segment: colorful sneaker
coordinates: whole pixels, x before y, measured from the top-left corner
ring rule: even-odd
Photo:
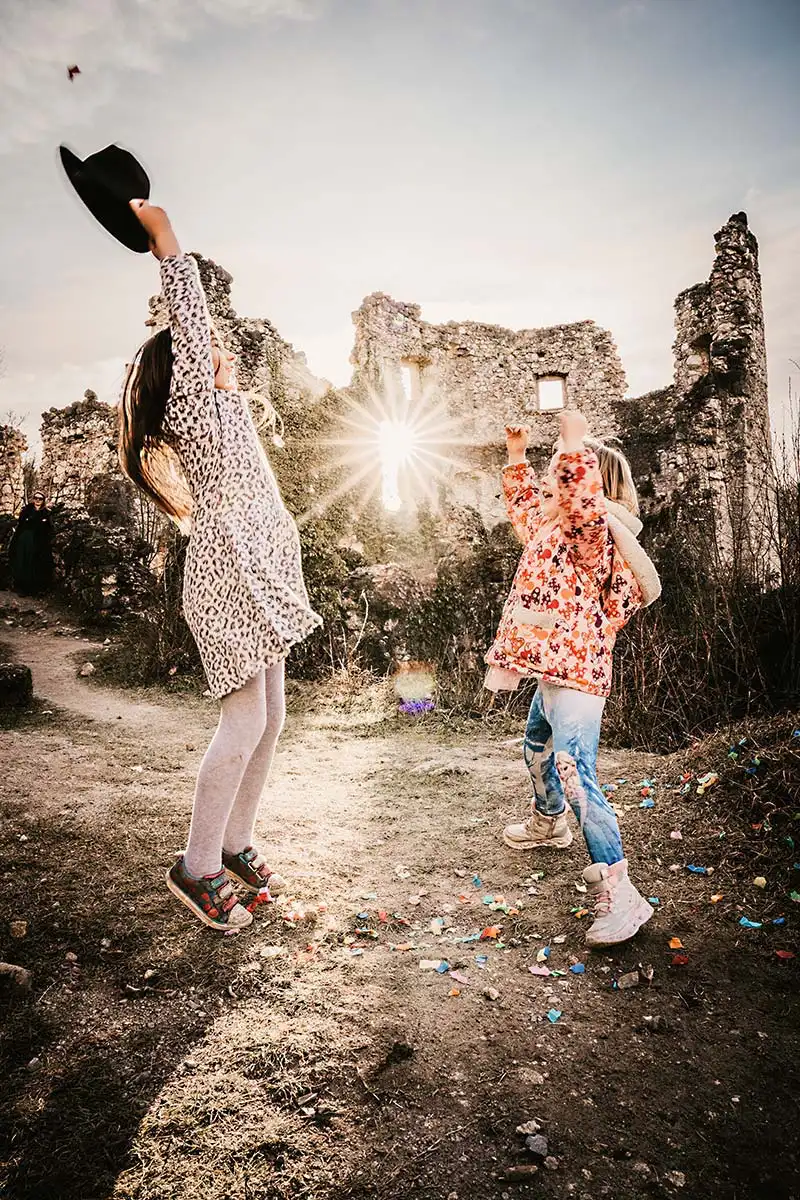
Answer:
[[[195,878],[185,871],[183,856],[180,856],[166,874],[166,882],[170,891],[206,925],[223,932],[237,931],[249,925],[253,919],[252,913],[248,912],[236,897],[225,869],[216,874]]]
[[[586,933],[586,945],[593,947],[603,947],[617,944],[632,938],[640,927],[652,917],[654,910],[628,879],[627,860],[623,859],[612,866],[602,863],[594,863],[583,871],[583,878],[588,887],[587,901],[593,903],[595,920]]]
[[[507,845],[514,849],[525,850],[548,847],[561,849],[569,846],[573,840],[573,835],[567,820],[567,809],[554,817],[544,816],[534,809],[525,823],[508,825],[503,832],[503,839]]]
[[[222,864],[230,878],[239,883],[251,893],[256,893],[266,888],[273,897],[285,892],[287,886],[283,878],[267,866],[264,856],[252,846],[247,846],[239,854],[222,850]]]

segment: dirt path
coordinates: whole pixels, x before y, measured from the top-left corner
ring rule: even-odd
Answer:
[[[9,628],[1,635],[32,668],[37,691],[55,711],[31,715],[0,734],[3,771],[0,955],[33,971],[32,1001],[11,1008],[4,1041],[9,1136],[0,1150],[0,1192],[17,1200],[184,1200],[211,1194],[236,1200],[359,1197],[619,1197],[686,1196],[787,1198],[795,1194],[794,1109],[775,1095],[777,1078],[791,1096],[795,979],[774,956],[775,945],[788,945],[789,926],[743,932],[739,912],[779,915],[779,902],[743,889],[751,864],[723,862],[712,799],[688,802],[672,790],[678,764],[640,755],[605,755],[604,777],[628,779],[615,794],[635,877],[659,902],[657,915],[636,941],[613,954],[585,953],[578,886],[585,853],[579,843],[552,858],[514,856],[497,838],[503,822],[522,809],[527,791],[516,738],[480,725],[456,734],[433,722],[413,725],[393,716],[383,688],[297,690],[262,813],[260,835],[315,922],[288,922],[281,910],[261,908],[248,934],[222,940],[193,925],[162,887],[163,870],[185,835],[194,773],[215,721],[215,706],[199,698],[134,697],[76,678],[75,639]],[[527,1150],[517,1125],[536,1119],[548,1141],[548,1164]],[[9,937],[10,897],[24,893],[25,937]],[[617,991],[612,982],[641,965],[653,968],[652,983]],[[637,784],[644,776],[656,778],[656,808],[641,810]],[[712,878],[685,872],[686,862],[720,863]],[[520,912],[492,911],[485,899],[501,895]],[[689,962],[673,965],[673,937],[682,939]],[[546,947],[551,976],[530,974]],[[457,977],[418,965],[444,959]],[[535,1166],[537,1174],[507,1179],[508,1169]],[[464,941],[493,924],[499,936]]]

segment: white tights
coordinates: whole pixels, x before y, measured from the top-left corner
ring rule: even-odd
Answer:
[[[211,875],[221,871],[221,848],[236,854],[252,843],[254,825],[260,800],[274,756],[275,748],[285,719],[284,664],[283,660],[277,665],[263,669],[241,688],[223,698],[218,726],[202,761],[197,778],[188,843],[184,858],[185,869],[193,876]]]

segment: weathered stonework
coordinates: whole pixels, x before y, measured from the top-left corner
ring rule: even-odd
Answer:
[[[235,354],[237,378],[241,388],[264,398],[279,410],[286,400],[297,401],[301,396],[321,396],[330,385],[313,375],[307,366],[305,357],[282,338],[270,321],[264,318],[240,317],[231,305],[232,276],[216,263],[195,253],[191,256],[196,259],[212,322],[226,346]],[[168,325],[168,311],[162,294],[150,298],[150,314],[145,324],[154,332]]]
[[[595,435],[619,436],[632,465],[646,517],[652,526],[690,520],[710,527],[721,553],[729,558],[745,543],[756,558],[765,539],[763,482],[770,451],[764,326],[756,240],[739,212],[716,235],[716,256],[709,280],[682,291],[675,303],[674,379],[667,387],[637,398],[626,397],[626,379],[612,336],[591,321],[516,332],[472,321],[433,325],[423,321],[419,307],[376,293],[367,297],[354,316],[353,383],[343,392],[379,416],[434,415],[425,430],[435,509],[446,512],[449,531],[466,530],[470,518],[488,527],[505,518],[498,475],[505,456],[503,425],[509,421],[530,423],[533,461],[540,467],[549,457],[558,429],[558,407],[546,408],[546,401],[583,410]],[[216,264],[195,254],[215,326],[236,357],[240,387],[265,397],[279,412],[292,413],[295,441],[302,442],[307,413],[330,386],[317,378],[267,319],[238,317],[231,304],[231,276]],[[45,414],[42,425],[44,456],[38,480],[54,503],[124,509],[124,483],[116,460],[116,411],[88,393],[80,403]],[[22,448],[11,430],[0,450],[20,481]],[[416,494],[411,486],[395,525],[413,531]],[[162,296],[150,300],[149,328],[161,329],[168,319]],[[298,459],[286,457],[289,484]],[[318,470],[309,468],[312,494]],[[342,528],[343,545],[354,531]]]
[[[0,425],[0,514],[14,515],[18,512],[24,501],[24,470],[23,461],[27,448],[26,438],[12,425]]]
[[[542,457],[550,451],[558,432],[558,410],[543,411],[548,383],[555,402],[584,411],[598,432],[616,434],[626,385],[624,372],[612,336],[591,321],[517,332],[491,325],[469,322],[432,325],[422,321],[418,305],[400,303],[379,292],[367,297],[353,317],[356,329],[352,361],[354,368],[352,387],[364,403],[393,415],[421,414],[440,407],[432,449],[460,463],[442,476],[443,488],[449,502],[475,506],[488,524],[503,517],[497,468],[503,454],[505,423],[530,423],[532,449]]]
[[[43,414],[41,428],[43,448],[41,463],[37,476],[39,485],[45,493],[50,505],[61,504],[70,509],[92,509],[99,496],[102,505],[106,494],[123,486],[123,479],[117,457],[117,409],[98,400],[96,394],[89,390],[80,401],[61,409],[53,408]]]
[[[595,436],[618,436],[631,462],[646,516],[656,519],[668,509],[711,525],[720,554],[729,558],[746,542],[756,555],[765,535],[762,487],[771,452],[763,316],[757,245],[744,213],[734,214],[716,235],[716,257],[709,280],[683,291],[677,298],[673,383],[634,400],[625,396],[625,376],[611,335],[591,322],[516,332],[469,322],[433,326],[422,321],[419,307],[377,293],[368,297],[354,315],[353,388],[375,412],[397,415],[441,408],[450,429],[442,438],[441,453],[461,462],[443,472],[440,493],[447,503],[475,508],[488,526],[505,516],[499,489],[499,470],[504,460],[503,425],[509,421],[530,423],[532,458],[539,466],[549,453],[557,433],[558,411],[541,411],[542,381],[564,379],[563,404],[584,411]]]

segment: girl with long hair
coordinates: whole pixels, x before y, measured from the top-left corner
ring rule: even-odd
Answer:
[[[611,688],[613,651],[616,635],[638,609],[653,602],[661,592],[656,570],[639,543],[638,501],[629,465],[619,450],[588,438],[587,421],[580,412],[563,410],[559,440],[546,474],[538,480],[526,459],[528,429],[522,426],[506,427],[508,462],[502,475],[509,518],[525,547],[493,646],[485,658],[490,667],[485,685],[492,690],[514,690],[526,676],[539,682],[529,712],[524,740],[524,756],[534,792],[528,819],[504,828],[505,844],[522,851],[566,848],[574,840],[567,818],[568,804],[577,816],[593,863],[583,873],[595,918],[585,937],[590,946],[607,946],[627,940],[652,916],[653,909],[630,881],[617,819],[597,780],[596,762],[604,704]]]
[[[237,931],[252,921],[252,913],[236,898],[233,882],[252,895],[266,888],[273,895],[286,886],[252,842],[256,814],[284,719],[284,661],[291,647],[322,623],[311,608],[303,579],[299,537],[294,520],[286,510],[245,399],[237,388],[234,358],[212,329],[195,260],[182,252],[165,211],[142,200],[132,200],[130,205],[149,236],[152,253],[160,262],[161,281],[171,324],[144,343],[129,371],[122,400],[119,453],[122,469],[155,505],[190,534],[183,585],[183,612],[199,649],[211,694],[221,700],[220,721],[198,773],[187,848],[166,874],[167,886],[203,923],[223,932]]]

